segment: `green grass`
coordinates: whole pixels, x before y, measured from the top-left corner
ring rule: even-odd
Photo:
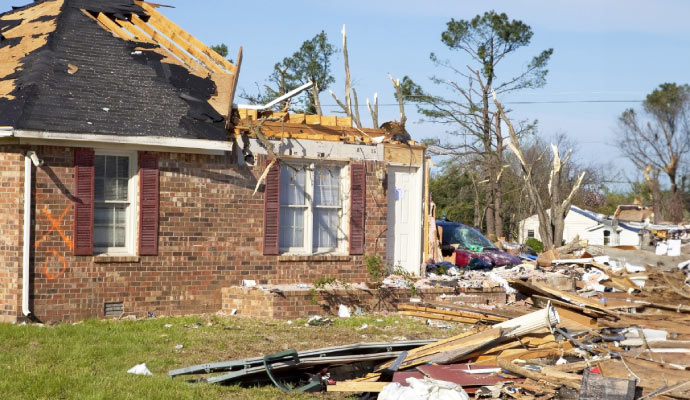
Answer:
[[[289,396],[272,387],[241,388],[237,386],[228,386],[186,383],[184,377],[170,379],[167,374],[169,370],[201,363],[253,357],[293,348],[303,350],[349,343],[448,337],[465,329],[461,325],[449,330],[426,327],[422,321],[394,316],[371,316],[342,319],[335,318],[332,326],[304,327],[305,318],[289,324],[285,321],[269,321],[236,317],[196,316],[192,317],[170,317],[131,321],[111,321],[89,320],[76,324],[61,324],[54,326],[0,324],[0,392],[3,399],[188,399],[208,398],[235,399],[308,398],[323,397],[327,395],[299,395]],[[139,376],[125,373],[130,367],[145,362],[154,376]],[[368,323],[368,328],[356,331],[363,323]],[[179,344],[184,345],[182,349],[174,349]],[[343,398],[329,395],[328,398]],[[165,324],[174,325],[166,329]]]

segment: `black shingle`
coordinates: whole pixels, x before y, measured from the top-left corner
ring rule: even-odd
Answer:
[[[65,0],[65,4],[57,19],[57,28],[49,37],[46,45],[28,55],[23,61],[23,69],[4,79],[17,79],[14,100],[0,100],[0,124],[25,129],[62,132],[123,135],[128,136],[159,136],[226,140],[227,134],[223,117],[207,102],[216,92],[216,84],[209,78],[202,78],[192,74],[183,66],[162,62],[162,56],[152,51],[134,51],[138,48],[148,49],[153,45],[122,40],[115,37],[82,12],[81,8],[113,14],[144,12],[130,0]],[[68,73],[68,65],[77,66],[76,74]]]

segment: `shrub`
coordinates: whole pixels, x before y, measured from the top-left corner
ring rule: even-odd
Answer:
[[[529,238],[525,241],[525,245],[529,246],[530,247],[538,253],[542,253],[544,250],[544,246],[542,242],[535,238]]]

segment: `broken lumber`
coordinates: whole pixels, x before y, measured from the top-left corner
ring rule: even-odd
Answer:
[[[326,389],[327,392],[355,392],[359,393],[376,392],[381,392],[386,385],[390,384],[390,382],[364,382],[345,381],[341,382],[336,382],[335,385],[328,385]]]
[[[500,367],[515,374],[538,381],[542,381],[556,385],[562,385],[577,390],[581,390],[581,384],[579,383],[581,379],[580,375],[565,373],[558,371],[539,372],[530,370],[516,365],[511,361],[500,359],[498,361]]]
[[[431,315],[436,314],[453,317],[465,320],[459,322],[464,322],[466,321],[470,323],[482,321],[499,322],[507,321],[508,318],[475,312],[472,312],[460,310],[448,310],[433,306],[418,306],[406,304],[401,304],[397,306],[399,310],[408,311],[419,312]],[[443,318],[435,318],[438,319],[445,319]]]

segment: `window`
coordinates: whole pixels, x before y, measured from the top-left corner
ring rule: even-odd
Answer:
[[[535,238],[535,231],[530,229],[530,230],[527,231],[527,238]]]
[[[130,154],[122,153],[105,153],[97,152],[94,161],[94,188],[93,245],[96,252],[101,253],[125,253],[134,254],[133,241],[135,210],[135,197],[136,187],[133,183],[136,169],[136,157]]]
[[[315,254],[333,252],[344,252],[346,243],[345,230],[346,219],[343,205],[348,203],[344,200],[346,180],[346,168],[338,165],[310,163],[312,164],[282,165],[280,173],[280,248],[282,252]]]
[[[604,239],[603,237],[604,242],[603,243],[605,246],[610,244],[611,240],[611,232],[608,230],[604,230],[603,233]]]

